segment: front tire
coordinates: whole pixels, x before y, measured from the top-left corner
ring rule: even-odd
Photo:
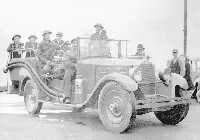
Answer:
[[[98,104],[99,115],[102,122],[106,129],[111,132],[118,133],[125,132],[129,130],[132,126],[134,121],[135,121],[136,115],[135,108],[133,102],[133,98],[130,96],[134,96],[126,90],[119,84],[116,82],[112,81],[112,82],[107,83],[103,88],[100,93]]]
[[[170,110],[164,111],[155,111],[154,113],[157,118],[164,124],[171,125],[175,125],[182,121],[186,116],[188,112],[189,108],[189,104],[188,103],[186,104],[182,104],[174,105]],[[178,98],[180,95],[180,97],[182,96],[181,91],[183,90],[179,89],[178,90],[179,93]]]
[[[39,91],[37,84],[32,80],[28,80],[25,85],[24,90],[24,100],[26,108],[29,114],[38,114],[42,108],[43,103],[38,101],[38,97]]]

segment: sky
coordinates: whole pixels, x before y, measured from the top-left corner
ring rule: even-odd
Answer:
[[[0,0],[0,58],[0,67],[5,67],[8,54],[6,50],[14,34],[18,34],[22,35],[21,42],[26,43],[30,34],[34,34],[38,37],[37,42],[42,41],[42,34],[44,30],[49,30],[53,32],[51,39],[55,39],[56,32],[61,31],[64,33],[63,39],[66,41],[78,37],[83,37],[85,33],[90,35],[95,32],[94,24],[98,23],[102,23],[105,28],[104,28],[107,32],[108,37],[114,39],[125,39],[129,40],[128,45],[128,54],[131,55],[136,53],[137,44],[142,44],[145,48],[145,53],[150,55],[152,61],[157,68],[166,68],[167,60],[172,57],[172,49],[176,48],[179,50],[179,54],[183,54],[184,40],[184,0],[5,0]],[[187,42],[188,50],[188,57],[199,56],[200,48],[200,4],[200,0],[188,0],[188,38]]]

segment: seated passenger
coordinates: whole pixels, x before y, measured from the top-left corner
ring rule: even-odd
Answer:
[[[14,42],[9,44],[8,49],[7,47],[7,52],[9,52],[9,53],[15,50],[21,49],[24,45],[23,43],[20,43],[20,40],[21,36],[19,35],[14,35],[12,39]],[[19,55],[18,52],[13,52],[13,58],[16,58],[20,57],[20,53]]]
[[[64,61],[65,61],[65,73],[63,83],[63,94],[64,96],[63,103],[67,103],[66,104],[70,103],[70,100],[72,100],[73,86],[76,74],[77,68],[76,69],[77,57],[77,40],[73,40],[71,45],[70,50],[67,51],[66,54]]]
[[[25,46],[25,50],[26,49],[30,48],[36,51],[38,46],[38,43],[36,41],[37,37],[35,35],[31,35],[28,37],[29,41],[30,42],[26,42]],[[29,57],[30,57],[30,52],[27,52],[26,56]],[[32,54],[32,57],[34,57],[34,54]]]
[[[44,31],[42,36],[44,37],[42,41],[39,43],[38,47],[37,54],[39,61],[37,62],[38,72],[40,76],[43,75],[43,67],[47,64],[52,61],[54,56],[55,50],[59,50],[60,49],[58,45],[52,41],[50,41],[50,37],[52,33],[53,32],[48,31],[50,30],[46,30]]]
[[[141,56],[145,57],[145,52],[144,51],[145,47],[144,49],[142,44],[138,44],[137,49],[137,53],[133,56]]]
[[[20,40],[21,36],[19,35],[14,35],[12,39],[14,42],[9,44],[8,48],[7,49],[7,50],[9,53],[15,50],[22,48],[23,45],[24,47],[24,44],[19,42],[21,41]],[[12,84],[11,91],[10,89],[11,94],[17,94],[19,91],[19,81],[13,80],[12,79]],[[13,52],[13,58],[16,58],[20,57],[20,53],[19,55],[18,52]],[[12,55],[11,58],[12,60]]]
[[[70,43],[71,42],[67,41],[61,46],[61,51],[62,49],[65,53],[68,49],[69,50]]]

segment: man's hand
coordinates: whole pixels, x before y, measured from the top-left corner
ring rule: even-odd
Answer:
[[[49,65],[50,63],[50,61],[46,61],[46,64]]]

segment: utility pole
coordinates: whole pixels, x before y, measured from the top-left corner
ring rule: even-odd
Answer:
[[[187,53],[187,0],[184,0],[184,54],[186,57]]]

